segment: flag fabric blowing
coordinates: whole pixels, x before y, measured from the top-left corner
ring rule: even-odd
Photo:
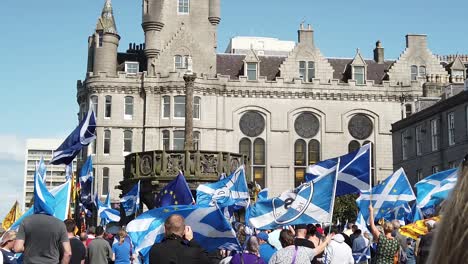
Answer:
[[[180,171],[177,177],[163,188],[155,199],[155,203],[156,207],[161,207],[173,205],[189,205],[194,203],[194,199],[190,189],[182,172]]]
[[[130,191],[121,198],[120,202],[125,212],[126,216],[130,216],[136,214],[138,211],[140,203],[140,180]]]
[[[444,171],[440,172],[427,177],[420,181],[415,185],[417,192],[417,203],[418,207],[423,211],[429,208],[435,208],[441,202],[448,197],[449,194],[456,184],[458,174],[456,169],[451,169]]]
[[[337,181],[336,196],[340,196],[354,193],[358,193],[370,190],[370,173],[371,169],[370,165],[371,153],[371,144],[366,144],[358,150],[340,157],[339,156],[340,162]],[[334,158],[328,160],[322,161],[314,165],[309,166],[306,170],[306,181],[309,181],[321,176],[329,174],[337,162],[338,158]]]
[[[118,210],[112,209],[110,201],[110,194],[108,194],[106,198],[105,203],[102,203],[99,199],[97,194],[95,198],[96,206],[98,210],[98,214],[101,219],[101,223],[102,225],[106,225],[112,222],[119,222],[120,220],[120,213]]]
[[[280,196],[272,199],[262,200],[251,206],[247,210],[248,220],[250,225],[258,229],[274,229],[281,226],[315,223],[331,222],[332,208],[334,200],[334,191],[336,183],[336,178],[338,163],[328,172],[330,173],[303,184],[295,189],[284,193]]]

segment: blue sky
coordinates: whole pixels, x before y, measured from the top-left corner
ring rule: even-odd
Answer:
[[[4,198],[0,207],[0,219],[22,191],[24,144],[25,138],[64,137],[73,129],[77,122],[76,80],[84,78],[87,58],[87,37],[92,33],[105,0],[88,0],[70,1],[58,0],[34,1],[2,0],[0,4],[0,49],[2,53],[0,67],[0,86],[3,98],[0,110],[3,114],[0,130],[0,192]],[[428,34],[429,47],[436,54],[468,54],[468,36],[465,32],[468,1],[454,0],[449,2],[429,0],[396,0],[390,1],[360,0],[321,1],[301,0],[222,0],[222,21],[218,31],[219,50],[224,52],[230,37],[239,35],[275,37],[286,40],[296,40],[298,25],[304,20],[315,28],[315,43],[326,57],[353,57],[358,47],[365,57],[371,58],[376,40],[380,39],[385,47],[386,58],[396,59],[406,46],[404,36],[408,33],[421,33]],[[114,12],[121,37],[120,50],[125,50],[130,42],[143,43],[143,32],[141,28],[141,0],[113,0]]]

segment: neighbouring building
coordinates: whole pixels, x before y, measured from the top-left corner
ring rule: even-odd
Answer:
[[[411,34],[406,35],[406,48],[397,60],[386,60],[382,43],[377,40],[373,59],[364,59],[359,50],[350,50],[350,58],[329,58],[321,52],[315,41],[325,34],[316,33],[311,26],[301,25],[298,30],[298,40],[286,54],[287,42],[249,38],[234,38],[226,53],[217,54],[217,29],[221,20],[219,0],[176,0],[170,1],[142,0],[142,23],[145,39],[145,44],[131,44],[125,52],[118,52],[120,38],[112,10],[111,0],[107,0],[96,27],[89,39],[86,78],[77,82],[77,98],[82,118],[90,104],[97,112],[97,141],[83,152],[83,157],[93,154],[97,190],[102,196],[110,192],[113,199],[117,199],[121,191],[114,188],[123,178],[124,158],[128,153],[155,150],[182,150],[184,145],[185,84],[183,76],[190,67],[199,76],[194,82],[194,133],[196,148],[209,151],[237,152],[248,155],[251,161],[249,176],[263,187],[267,186],[274,195],[303,182],[306,166],[325,159],[341,155],[370,142],[374,145],[372,165],[375,183],[393,172],[393,160],[391,124],[414,112],[419,105],[430,104],[438,99],[439,93],[446,86],[463,82],[466,77],[465,64],[468,60],[466,56],[454,56],[446,63],[447,57],[436,56],[429,50],[427,35]],[[135,31],[141,23],[135,18]]]
[[[446,89],[439,101],[431,106],[427,106],[421,110],[392,125],[393,145],[394,169],[404,168],[411,183],[414,184],[424,178],[437,172],[457,167],[468,153],[468,90],[462,85],[449,85]]]
[[[49,164],[53,153],[63,142],[63,140],[57,139],[28,139],[26,143],[25,165],[24,174],[24,182],[23,207],[26,211],[31,205],[30,203],[34,194],[34,175],[37,165],[40,161],[43,158],[47,168],[46,179],[45,183],[48,189],[50,190],[65,183],[66,179],[66,165],[55,165]],[[76,169],[76,161],[73,162]]]

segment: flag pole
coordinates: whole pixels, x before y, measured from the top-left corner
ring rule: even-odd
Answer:
[[[339,174],[340,168],[340,162],[341,158],[339,156],[335,174],[335,180],[332,197],[331,208],[330,220],[329,233],[331,232],[333,216],[334,207],[336,195],[337,179]]]

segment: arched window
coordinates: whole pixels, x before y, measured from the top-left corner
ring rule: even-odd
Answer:
[[[253,164],[252,168],[253,168],[254,181],[259,184],[263,187],[265,187],[265,141],[260,138],[256,138],[254,142],[254,157]]]
[[[171,109],[170,104],[170,96],[163,96],[163,109],[162,107],[163,116],[161,117],[166,118],[170,118],[170,113]]]
[[[105,167],[104,166],[102,173],[103,171],[102,178],[102,194],[100,195],[108,195],[109,191],[109,168]]]
[[[107,118],[111,118],[112,99],[112,96],[109,95],[105,97],[105,116],[103,117]]]
[[[426,66],[419,66],[419,77],[426,77]]]
[[[122,150],[126,153],[128,153],[132,152],[132,148],[133,132],[131,130],[128,130],[124,131],[124,150]]]
[[[126,96],[128,97],[125,97],[125,112],[124,119],[133,119],[134,109],[134,98],[130,96]]]
[[[94,95],[90,97],[91,105],[91,107],[94,112],[96,117],[98,117],[98,96]]]
[[[355,140],[351,141],[348,145],[348,151],[349,153],[353,152],[357,150],[361,147],[359,142]]]
[[[170,134],[169,130],[163,130],[162,133],[162,140],[163,150],[169,150],[170,148]]]
[[[198,131],[194,131],[193,134],[193,144],[194,148],[193,149],[195,150],[199,150],[200,146],[200,139],[201,133]]]
[[[104,154],[110,154],[111,137],[111,131],[109,130],[105,130],[104,133]]]
[[[306,164],[306,143],[304,140],[300,139],[295,142],[295,165],[298,166],[305,166]]]
[[[240,141],[239,146],[239,153],[243,155],[245,155],[250,159],[252,159],[251,152],[251,143],[250,139],[246,138],[244,138]]]
[[[195,97],[194,97],[193,114],[193,118],[196,119],[200,119],[201,115],[201,98],[197,96]]]
[[[314,139],[309,142],[308,151],[308,164],[311,165],[318,163],[320,160],[320,142],[317,140]]]

